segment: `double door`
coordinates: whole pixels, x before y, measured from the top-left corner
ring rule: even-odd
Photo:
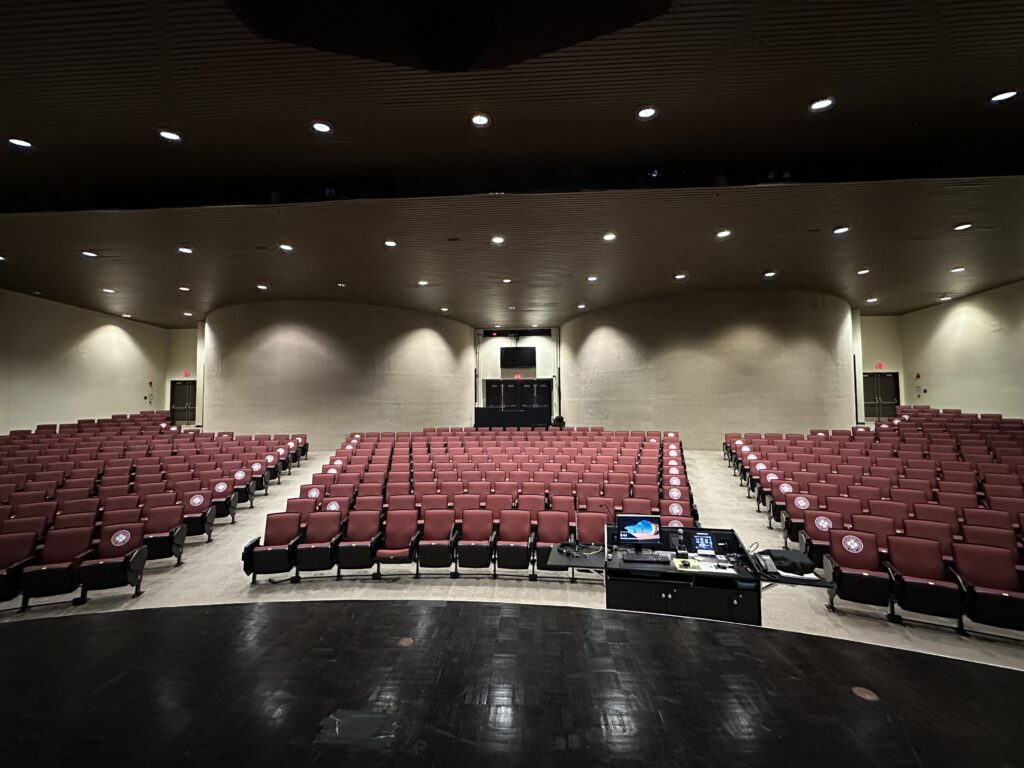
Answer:
[[[490,379],[485,381],[485,403],[487,407],[511,409],[544,407],[551,407],[553,379],[516,379],[512,380],[498,379]]]

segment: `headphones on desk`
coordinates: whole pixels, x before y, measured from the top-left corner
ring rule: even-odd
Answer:
[[[564,543],[558,545],[557,550],[559,553],[567,557],[583,558],[597,553],[601,551],[601,547],[593,547],[588,551],[577,544]]]

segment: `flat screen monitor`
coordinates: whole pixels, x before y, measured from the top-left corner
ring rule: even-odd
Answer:
[[[501,368],[536,368],[536,348],[532,347],[503,347],[500,351],[500,360]]]
[[[693,549],[699,554],[715,552],[715,541],[712,533],[702,532],[693,532]]]
[[[661,544],[660,519],[657,515],[620,515],[616,518],[619,544],[623,546],[630,546],[640,548],[658,548]]]

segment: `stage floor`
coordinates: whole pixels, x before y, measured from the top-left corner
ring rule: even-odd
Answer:
[[[203,606],[106,613],[15,622],[0,626],[0,680],[2,684],[0,762],[7,765],[170,765],[381,766],[726,766],[842,766],[1020,765],[1020,701],[1024,672],[838,640],[714,622],[589,609],[456,602],[332,601]],[[880,698],[872,702],[854,695],[854,687],[868,688]]]

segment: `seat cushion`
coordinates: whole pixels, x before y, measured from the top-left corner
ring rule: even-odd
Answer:
[[[1007,597],[1019,600],[1024,600],[1024,592],[996,589],[981,587],[975,587],[975,591],[977,594],[981,594]]]
[[[958,590],[958,585],[953,582],[942,580],[927,579],[915,577],[903,576],[904,581],[908,583],[925,585],[938,587],[955,590]]]
[[[377,553],[378,559],[409,558],[409,547],[396,549],[380,549]]]

